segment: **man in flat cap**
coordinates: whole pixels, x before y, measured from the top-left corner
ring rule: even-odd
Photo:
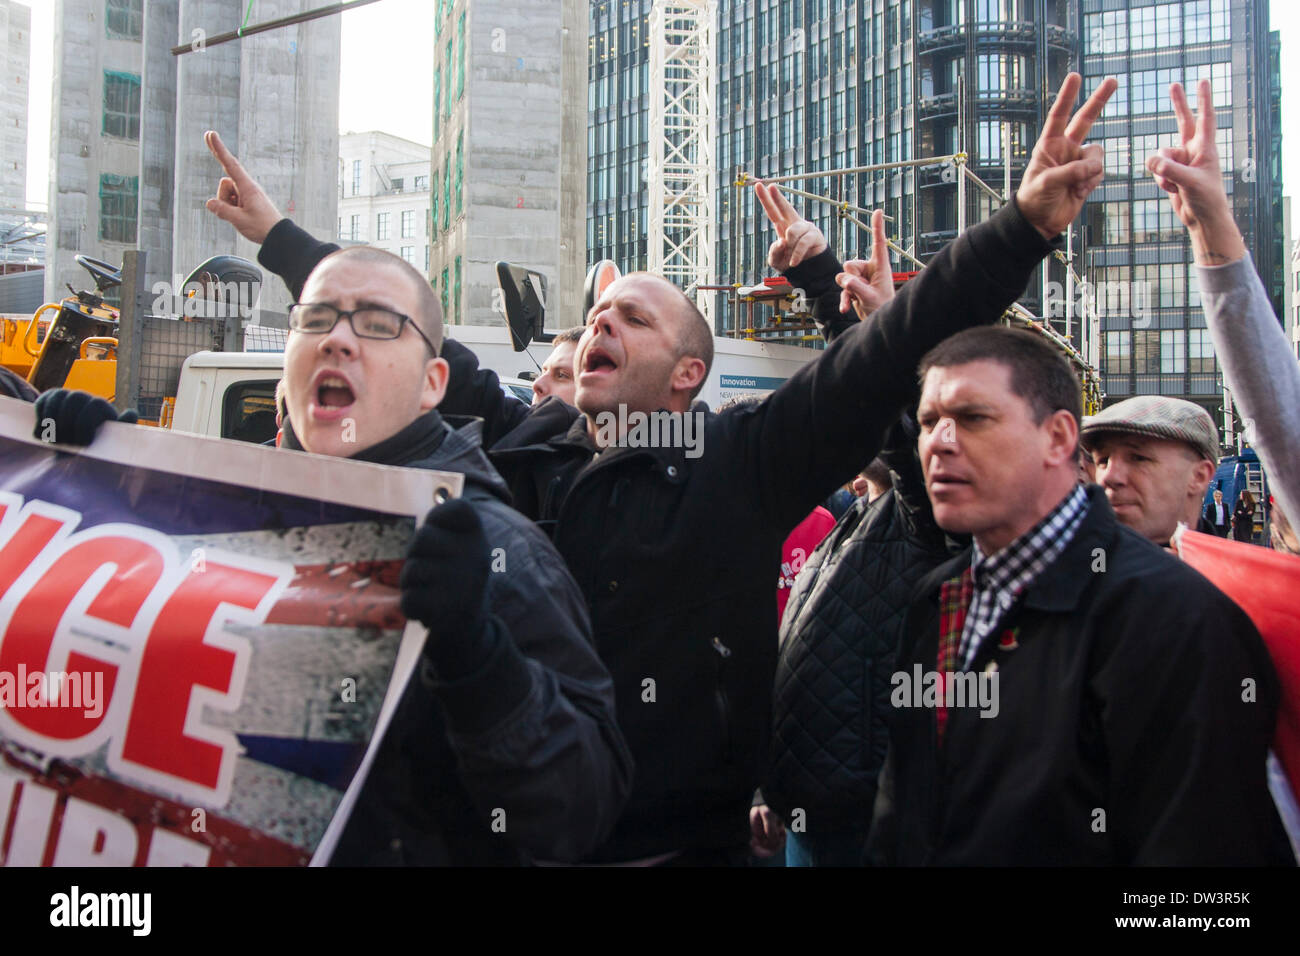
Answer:
[[[1080,435],[1081,444],[1093,455],[1097,483],[1102,486],[1119,521],[1155,543],[1166,546],[1180,522],[1212,534],[1214,529],[1203,524],[1202,501],[1216,469],[1219,448],[1217,432],[1210,414],[1194,402],[1163,396],[1140,396],[1117,403],[1096,415],[1085,418]]]

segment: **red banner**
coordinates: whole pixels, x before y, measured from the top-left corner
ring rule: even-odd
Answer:
[[[1183,529],[1175,539],[1180,556],[1236,602],[1252,620],[1269,650],[1280,681],[1282,696],[1273,748],[1287,774],[1293,793],[1300,795],[1300,612],[1300,558],[1253,545]]]

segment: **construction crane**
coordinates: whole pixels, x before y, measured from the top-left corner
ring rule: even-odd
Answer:
[[[650,15],[648,199],[649,203],[648,267],[694,296],[699,307],[711,323],[711,296],[701,287],[711,280],[713,274],[715,213],[715,62],[716,0],[655,0]]]

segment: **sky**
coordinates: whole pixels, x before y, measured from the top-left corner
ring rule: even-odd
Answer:
[[[383,0],[343,15],[339,132],[378,129],[419,142],[430,143],[432,131],[432,72],[430,51],[434,5],[430,0]],[[54,0],[18,0],[32,7],[32,64],[30,84],[27,204],[33,209],[46,209],[47,201]],[[1284,194],[1300,198],[1300,58],[1286,55],[1291,46],[1300,51],[1300,4],[1294,0],[1271,0],[1270,28],[1280,30],[1283,54],[1281,66]],[[1296,202],[1297,234],[1291,239],[1300,238],[1300,202]]]

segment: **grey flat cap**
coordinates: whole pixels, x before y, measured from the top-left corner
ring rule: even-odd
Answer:
[[[1164,396],[1140,396],[1125,400],[1105,409],[1097,415],[1084,417],[1079,438],[1086,449],[1091,449],[1098,436],[1109,433],[1125,433],[1185,442],[1203,457],[1213,462],[1218,462],[1220,448],[1217,430],[1209,413],[1199,405],[1185,400]]]

